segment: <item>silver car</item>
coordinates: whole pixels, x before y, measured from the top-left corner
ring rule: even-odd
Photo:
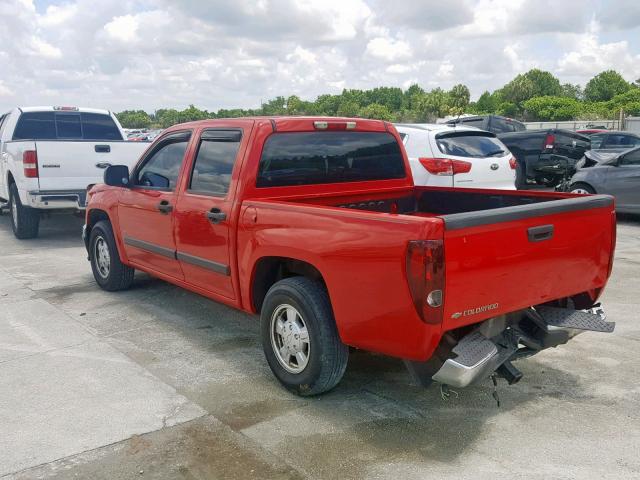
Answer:
[[[640,146],[617,153],[604,153],[596,151],[587,152],[584,158],[576,164],[577,171],[570,181],[569,191],[573,193],[588,194],[598,193],[614,195],[616,202],[616,211],[623,213],[640,213]]]

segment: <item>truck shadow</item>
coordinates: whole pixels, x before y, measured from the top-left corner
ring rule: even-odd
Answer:
[[[84,217],[65,214],[57,214],[41,218],[39,233],[38,237],[33,239],[21,240],[16,239],[13,235],[11,224],[11,219],[8,212],[4,211],[0,216],[0,236],[14,240],[21,246],[27,246],[32,247],[46,243],[48,248],[53,247],[65,247],[82,246],[83,244],[81,237],[84,221]]]
[[[189,346],[202,359],[202,354],[223,362],[226,375],[234,381],[204,383],[183,388],[175,383],[176,375],[188,375],[187,350],[181,357],[180,371],[165,372],[167,362],[156,370],[152,361],[147,365],[153,373],[173,383],[179,391],[235,430],[246,432],[278,430],[278,440],[267,446],[277,450],[285,448],[292,458],[300,459],[300,467],[312,472],[320,465],[333,465],[331,477],[356,478],[367,473],[365,459],[402,457],[406,461],[450,462],[473,446],[480,437],[486,435],[486,425],[516,409],[520,421],[545,415],[549,398],[574,402],[591,398],[575,375],[530,359],[517,363],[526,376],[519,384],[509,387],[501,380],[499,387],[501,406],[492,398],[493,387],[489,381],[451,394],[450,398],[443,398],[438,385],[422,388],[412,385],[402,362],[396,359],[360,351],[352,351],[348,368],[342,383],[331,392],[316,398],[297,398],[281,388],[267,367],[261,349],[258,319],[215,303],[191,293],[159,282],[144,280],[152,291],[160,287],[170,302],[138,304],[137,308],[153,314],[159,324],[155,328],[171,330],[182,338],[178,343]],[[142,342],[139,348],[156,359],[164,354],[146,344],[145,334],[138,339],[126,339],[134,343]],[[361,457],[345,458],[345,452],[361,451]],[[290,429],[290,422],[304,422],[307,426]],[[144,357],[130,356],[145,364]],[[314,428],[318,424],[331,427]]]

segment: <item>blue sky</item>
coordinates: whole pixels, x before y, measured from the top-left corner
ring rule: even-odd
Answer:
[[[373,0],[239,0],[232,2],[191,0],[97,1],[82,0],[0,0],[0,109],[5,110],[17,105],[72,104],[114,109],[141,108],[151,111],[161,107],[183,108],[192,103],[206,109],[259,106],[260,102],[278,95],[296,95],[309,100],[323,93],[338,93],[344,88],[371,88],[380,85],[406,87],[415,82],[428,89],[463,83],[469,86],[473,98],[500,87],[516,75],[534,67],[550,70],[564,82],[583,84],[600,71],[614,68],[630,81],[640,78],[640,0],[451,0],[445,1]]]

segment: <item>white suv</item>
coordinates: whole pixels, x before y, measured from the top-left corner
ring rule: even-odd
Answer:
[[[516,169],[516,160],[505,145],[492,133],[471,127],[460,127],[437,124],[395,124],[396,128],[400,134],[408,155],[415,185],[420,186],[429,186],[498,189],[515,189]]]

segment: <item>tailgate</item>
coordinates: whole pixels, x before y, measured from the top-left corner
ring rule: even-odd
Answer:
[[[444,215],[445,229],[444,249],[446,270],[445,279],[444,328],[447,330],[470,324],[501,314],[603,287],[609,275],[615,241],[615,216],[612,196],[595,195],[544,202],[536,204]]]
[[[104,169],[108,166],[117,164],[132,167],[149,144],[145,143],[120,141],[35,141],[38,158],[39,184],[40,190],[52,191],[59,190],[84,190],[89,185],[103,182]]]

